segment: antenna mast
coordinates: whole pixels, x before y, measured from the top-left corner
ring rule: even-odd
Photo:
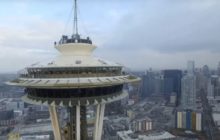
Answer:
[[[78,35],[78,24],[77,21],[78,23],[77,12],[77,0],[74,0],[74,19],[73,30],[73,34]]]

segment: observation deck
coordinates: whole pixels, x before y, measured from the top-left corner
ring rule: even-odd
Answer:
[[[55,42],[55,47],[61,54],[54,59],[48,62],[44,61],[39,63],[36,63],[26,68],[20,72],[18,78],[8,83],[8,84],[18,86],[25,87],[26,96],[24,96],[24,101],[34,104],[41,104],[59,106],[89,105],[93,104],[106,103],[112,102],[123,98],[128,95],[127,92],[123,91],[123,85],[127,83],[139,81],[140,79],[127,73],[123,72],[123,66],[117,63],[116,63],[93,57],[92,52],[97,48],[92,43],[92,42],[89,38],[83,39],[78,35],[73,35],[70,39],[66,36],[62,36],[62,37],[58,44]]]

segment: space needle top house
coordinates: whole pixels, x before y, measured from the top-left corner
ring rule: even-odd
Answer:
[[[82,39],[78,33],[77,16],[77,2],[75,0],[74,11],[74,34],[70,37],[63,35],[59,42],[55,43],[55,48],[61,53],[58,57],[49,62],[37,63],[25,68],[18,78],[7,83],[11,85],[20,86],[25,88],[25,95],[22,99],[27,103],[43,105],[47,105],[49,109],[55,140],[87,140],[86,106],[92,105],[96,106],[96,118],[94,126],[94,135],[93,133],[94,140],[101,140],[104,114],[105,104],[119,100],[127,96],[127,92],[122,90],[125,83],[136,82],[140,80],[139,78],[131,75],[129,75],[122,71],[123,66],[121,65],[93,57],[92,53],[96,47],[89,37]],[[63,132],[59,122],[57,108],[59,106],[68,108],[69,116],[69,126],[67,132]]]

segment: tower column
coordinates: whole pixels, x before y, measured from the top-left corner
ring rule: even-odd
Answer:
[[[93,139],[96,140],[97,139],[98,127],[99,123],[100,111],[100,104],[98,104],[96,108],[96,115],[95,124],[94,128],[95,126],[94,130]]]
[[[101,140],[102,134],[103,123],[104,115],[105,108],[105,104],[99,104],[97,105],[96,116],[95,128],[94,135],[94,140]]]
[[[70,136],[68,140],[86,140],[88,139],[87,128],[86,111],[86,106],[82,106],[79,105],[72,107],[69,108],[70,112],[69,111],[70,115],[69,113],[70,121],[69,119],[70,127]]]
[[[50,115],[52,127],[53,127],[54,137],[55,140],[62,140],[61,135],[60,127],[58,118],[57,111],[55,106],[50,106],[48,107],[49,109]]]
[[[77,105],[76,108],[76,140],[80,140],[80,122],[81,124],[80,117],[80,105]]]
[[[99,125],[98,134],[98,140],[101,140],[102,134],[102,132],[103,128],[102,130],[103,126],[104,113],[105,109],[105,104],[101,104],[100,111]]]
[[[87,111],[86,106],[80,106],[80,112],[81,116],[80,117],[81,123],[80,127],[81,131],[81,140],[88,140],[87,124],[87,121],[86,114],[87,116],[86,111]]]

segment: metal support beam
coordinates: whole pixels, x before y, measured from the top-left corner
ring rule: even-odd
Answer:
[[[87,124],[87,121],[86,114],[87,116],[86,111],[87,111],[86,106],[80,106],[80,111],[81,117],[80,115],[81,125],[80,124],[81,132],[81,140],[88,140]]]
[[[88,139],[87,128],[86,111],[86,106],[82,106],[78,105],[79,106],[76,106],[69,108],[70,113],[69,111],[70,119],[69,121],[70,125],[70,135],[68,139],[66,140],[86,140]]]
[[[60,127],[58,118],[57,111],[55,106],[49,106],[49,110],[50,114],[51,122],[53,128],[54,138],[56,140],[62,140],[61,135]]]
[[[93,138],[95,140],[97,139],[98,127],[99,123],[100,111],[100,104],[98,104],[96,108],[96,114],[95,127],[94,131]]]
[[[105,108],[105,104],[101,104],[100,113],[99,123],[99,127],[98,131],[99,129],[98,134],[98,140],[101,140],[102,134],[103,124],[104,114]]]
[[[80,107],[78,104],[76,107],[76,140],[80,140],[80,122],[81,124],[80,117]]]
[[[105,104],[99,104],[97,105],[96,116],[95,128],[94,135],[94,140],[101,140],[102,134],[103,124],[104,114],[105,108]]]
[[[70,116],[70,121],[69,119],[70,123],[70,126],[69,139],[66,140],[75,140],[76,136],[76,107],[72,107],[72,109],[70,106],[69,110]]]

